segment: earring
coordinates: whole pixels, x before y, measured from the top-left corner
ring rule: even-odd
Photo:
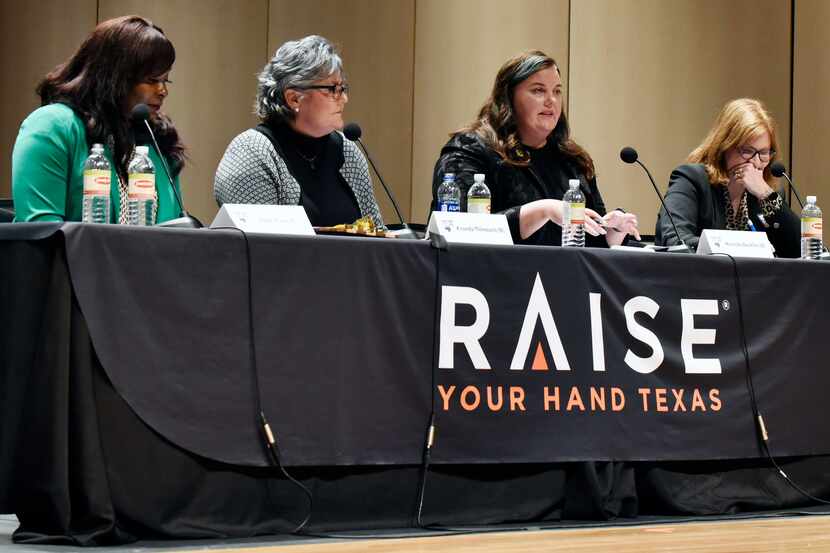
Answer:
[[[298,107],[293,110],[297,113],[299,113],[300,110],[299,107]]]

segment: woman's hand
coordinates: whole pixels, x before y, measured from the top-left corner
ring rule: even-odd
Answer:
[[[745,190],[760,200],[763,200],[773,192],[772,188],[767,184],[763,177],[763,168],[759,168],[750,162],[746,162],[737,166],[730,171],[730,183],[738,186]]]
[[[601,220],[607,228],[607,234],[606,239],[609,245],[618,245],[622,243],[627,235],[633,235],[637,240],[641,239],[638,228],[638,221],[636,215],[632,213],[627,213],[617,210],[609,211]]]
[[[598,213],[591,209],[585,207],[585,231],[594,236],[604,235],[608,232],[604,227],[605,226],[604,220]]]
[[[520,235],[522,239],[526,239],[549,221],[551,221],[562,227],[564,211],[564,205],[561,200],[543,199],[524,204],[521,209],[519,219]],[[605,235],[606,231],[597,220],[602,221],[601,217],[595,211],[585,208],[585,231],[594,236]]]
[[[598,213],[591,209],[585,207],[584,212],[584,227],[586,232],[594,236],[605,235],[606,231],[603,227],[603,220]],[[564,212],[564,202],[560,200],[544,200],[542,201],[550,202],[547,207],[548,211],[548,219],[560,226],[563,226]]]

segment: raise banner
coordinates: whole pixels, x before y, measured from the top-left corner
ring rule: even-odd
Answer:
[[[71,283],[97,358],[116,390],[145,424],[180,448],[228,464],[266,466],[256,405],[263,405],[287,466],[415,465],[421,462],[426,431],[433,412],[437,431],[431,459],[443,463],[549,462],[596,460],[675,460],[761,457],[750,389],[754,391],[774,456],[830,455],[827,393],[830,377],[824,350],[830,327],[830,262],[750,259],[594,249],[453,244],[441,251],[422,241],[250,235],[245,242],[238,232],[124,228],[117,225],[65,224],[62,228]],[[43,225],[8,225],[7,240],[43,238]],[[39,269],[21,265],[16,271],[23,276]],[[137,332],[111,332],[113,328],[141,329]]]
[[[536,462],[586,460],[670,460],[760,457],[758,424],[750,400],[750,381],[754,384],[759,409],[770,435],[770,446],[776,456],[830,452],[825,396],[830,380],[818,349],[827,341],[827,316],[814,308],[827,300],[825,291],[812,288],[810,294],[792,294],[784,284],[799,277],[810,283],[804,262],[778,260],[771,262],[740,260],[738,268],[739,306],[733,262],[729,258],[543,248],[454,248],[440,257],[440,305],[434,397],[438,438],[433,454],[437,462]],[[746,336],[750,366],[744,356],[742,334]],[[819,315],[808,324],[804,314]]]

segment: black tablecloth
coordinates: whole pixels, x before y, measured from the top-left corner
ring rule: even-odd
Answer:
[[[286,530],[305,515],[306,499],[267,464],[255,424],[253,373],[250,365],[245,246],[238,233],[84,226],[10,225],[0,229],[0,286],[2,363],[0,375],[0,512],[16,512],[22,523],[14,539],[94,544],[121,542],[140,536],[187,537],[245,536]],[[424,243],[250,236],[257,365],[264,402],[288,466],[314,491],[313,529],[401,527],[411,525],[420,474],[419,463],[427,421],[434,402],[438,270],[452,252],[437,252]],[[423,521],[448,524],[632,517],[642,514],[705,514],[785,508],[809,504],[778,477],[765,460],[620,462],[598,445],[594,458],[580,454],[581,462],[498,463],[482,457],[489,450],[472,446],[478,464],[434,464],[427,481]],[[827,457],[788,459],[787,469],[814,494],[827,493]],[[776,262],[742,264],[752,270],[810,272],[813,298],[826,268]],[[759,382],[759,396],[797,393],[803,383],[782,378]],[[815,452],[827,451],[822,424],[810,424]],[[589,263],[616,253],[576,252]],[[764,282],[757,285],[768,294],[788,295]],[[794,432],[793,452],[804,449],[800,432]],[[511,265],[491,264],[508,277]],[[505,248],[497,257],[523,253]],[[308,359],[302,367],[284,360]],[[285,309],[300,302],[306,309]]]

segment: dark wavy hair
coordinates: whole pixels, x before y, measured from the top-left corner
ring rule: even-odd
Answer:
[[[538,71],[553,67],[559,72],[558,66],[553,58],[537,50],[522,53],[508,60],[498,71],[491,94],[480,110],[477,119],[457,132],[472,132],[478,135],[491,147],[495,150],[506,163],[516,166],[528,166],[529,157],[520,141],[513,106],[513,97],[516,86]],[[593,160],[585,150],[571,139],[567,119],[563,110],[556,125],[548,139],[552,138],[560,151],[574,161],[588,179],[593,178],[595,170]]]
[[[131,126],[130,114],[126,112],[126,102],[135,86],[168,71],[176,60],[174,47],[161,29],[148,20],[139,16],[131,15],[108,20],[99,24],[69,59],[52,70],[38,85],[36,91],[43,105],[59,102],[70,106],[85,123],[88,146],[97,143],[111,144],[117,173],[126,179],[127,167],[135,142]],[[179,172],[186,158],[185,148],[171,120],[165,114],[159,113],[150,121],[162,151],[172,162],[174,174]]]

